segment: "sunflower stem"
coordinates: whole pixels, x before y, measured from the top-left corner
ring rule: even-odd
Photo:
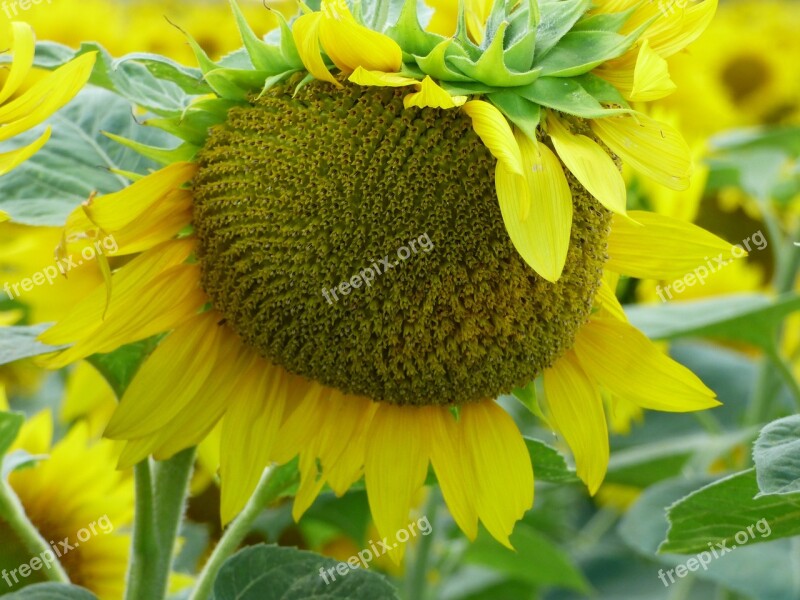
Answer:
[[[4,479],[0,477],[0,514],[24,545],[26,553],[32,558],[37,556],[41,557],[46,553],[53,557],[53,550],[34,525],[28,518],[23,506],[10,486]],[[51,562],[49,568],[40,570],[49,581],[64,583],[69,583],[69,577],[58,560]]]
[[[125,596],[126,600],[159,600],[166,597],[169,576],[171,571],[175,542],[182,516],[195,454],[195,448],[188,448],[166,461],[143,461],[135,466],[136,509],[134,523],[131,558],[128,575],[128,583]]]
[[[432,533],[435,529],[435,519],[440,503],[439,490],[433,486],[429,491],[429,495],[422,514],[427,517],[430,524],[431,533],[421,536],[414,550],[414,558],[413,563],[409,564],[406,574],[406,597],[410,600],[421,600],[426,597],[428,564],[429,564],[433,537]]]
[[[264,472],[259,483],[244,509],[228,526],[198,577],[196,586],[188,600],[206,600],[210,595],[216,577],[224,561],[235,552],[251,529],[254,522],[265,506],[275,499],[276,490],[270,483],[275,472],[275,467],[268,467]]]

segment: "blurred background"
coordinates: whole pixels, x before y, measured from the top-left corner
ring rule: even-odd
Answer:
[[[458,600],[535,598],[565,600],[589,597],[612,600],[736,599],[796,600],[800,593],[790,574],[800,563],[798,540],[780,540],[745,548],[708,570],[668,588],[658,579],[658,571],[686,560],[654,553],[666,530],[664,507],[705,481],[748,467],[754,433],[744,426],[765,349],[732,335],[663,345],[718,393],[725,405],[706,416],[643,414],[632,406],[615,405],[611,414],[612,460],[607,482],[595,498],[589,498],[581,485],[537,483],[536,504],[515,532],[518,553],[511,553],[485,537],[470,547],[453,525],[435,491],[419,498],[419,513],[430,517],[435,534],[417,540],[416,565],[405,569],[380,560],[372,566],[401,581],[419,579],[421,566],[430,598]],[[678,92],[647,107],[657,117],[678,127],[692,147],[698,165],[692,187],[686,192],[673,192],[628,175],[630,205],[693,221],[735,244],[750,238],[755,246],[748,257],[712,274],[705,285],[687,288],[669,301],[709,300],[713,312],[715,299],[743,293],[777,294],[799,289],[775,253],[785,239],[800,241],[800,2],[793,0],[721,0],[716,19],[700,40],[669,61]],[[51,467],[14,472],[9,479],[31,518],[48,539],[61,539],[104,513],[115,523],[114,534],[71,554],[66,567],[74,582],[90,588],[102,598],[120,599],[133,509],[132,474],[115,471],[114,444],[99,439],[116,401],[104,379],[87,362],[58,373],[45,373],[28,360],[0,369],[0,410],[9,405],[31,416],[12,449],[51,456]],[[0,0],[0,39],[6,40],[9,19],[31,22],[39,38],[78,48],[83,41],[96,41],[116,57],[135,52],[155,52],[194,67],[194,57],[178,27],[189,32],[214,60],[241,47],[227,1],[162,2],[95,0]],[[378,536],[371,524],[365,493],[354,490],[341,499],[325,496],[295,525],[288,504],[265,512],[246,543],[279,542],[346,559]],[[218,461],[215,432],[200,448],[183,545],[171,586],[178,598],[219,535],[219,495],[215,480]],[[0,280],[34,272],[50,262],[60,234],[57,228],[0,224]],[[0,297],[0,326],[59,319],[75,300],[72,289],[101,274],[82,270],[73,278],[26,295],[25,304]],[[297,9],[293,0],[239,0],[255,32],[265,34],[277,25],[267,5],[290,16]],[[658,291],[670,282],[622,280],[617,289],[623,303],[645,307],[666,304]],[[788,319],[779,338],[783,365],[800,377],[800,318]],[[519,402],[505,399],[526,433],[565,449]],[[0,523],[0,567],[19,564],[24,553]],[[78,488],[64,484],[66,474],[89,473],[93,484]],[[779,392],[780,404],[790,411],[789,390]]]

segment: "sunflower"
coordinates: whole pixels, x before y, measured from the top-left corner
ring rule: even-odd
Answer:
[[[114,443],[104,440],[97,442],[92,440],[87,426],[82,423],[75,426],[60,440],[53,445],[53,420],[49,411],[42,411],[26,422],[11,450],[23,450],[34,455],[49,455],[30,468],[10,473],[9,482],[25,510],[26,514],[43,538],[64,554],[58,559],[72,583],[88,588],[103,600],[115,600],[123,595],[131,535],[122,531],[131,524],[133,513],[133,482],[130,474],[114,470],[115,455]],[[58,543],[67,539],[67,547]]]
[[[10,45],[13,56],[13,61],[5,82],[0,90],[0,143],[9,140],[41,123],[68,102],[86,83],[91,73],[95,59],[95,53],[88,53],[71,61],[39,81],[20,96],[10,100],[27,78],[33,63],[35,42],[32,28],[24,22],[11,22],[12,41]],[[32,156],[48,141],[51,131],[49,126],[39,138],[27,146],[11,151],[0,153],[0,175],[7,173]],[[0,43],[0,48],[9,48],[9,41],[3,39]],[[0,210],[0,221],[8,220],[8,216]]]
[[[119,466],[129,466],[151,455],[161,460],[199,442],[221,422],[222,521],[228,523],[246,503],[266,466],[299,457],[301,482],[292,510],[299,519],[326,484],[339,496],[363,476],[376,528],[388,537],[406,525],[410,506],[432,466],[454,519],[469,538],[475,538],[479,521],[506,547],[514,524],[533,503],[533,475],[530,457],[516,424],[493,399],[542,375],[550,421],[571,447],[579,475],[594,494],[607,471],[608,443],[604,398],[662,411],[697,411],[718,405],[713,392],[628,323],[613,291],[618,273],[667,279],[689,273],[709,252],[730,251],[730,245],[691,224],[645,212],[627,212],[620,158],[664,185],[685,190],[692,167],[688,147],[674,130],[630,109],[626,97],[659,96],[669,86],[665,58],[698,37],[716,8],[715,0],[698,2],[676,16],[635,0],[547,2],[439,2],[431,23],[421,24],[415,1],[406,2],[391,24],[378,3],[363,3],[354,14],[343,0],[322,0],[320,11],[307,10],[290,24],[281,20],[281,42],[276,47],[260,40],[232,4],[252,69],[220,68],[189,38],[215,97],[202,97],[171,128],[194,145],[191,160],[176,160],[118,193],[92,198],[72,213],[65,227],[66,242],[113,234],[128,262],[40,338],[49,345],[72,344],[46,360],[54,368],[146,338],[163,335],[127,389],[105,435],[126,442]]]

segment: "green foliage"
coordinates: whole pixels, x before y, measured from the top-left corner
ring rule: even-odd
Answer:
[[[763,428],[755,444],[753,456],[756,468],[758,486],[762,494],[794,494],[800,492],[800,414],[775,421]]]
[[[212,600],[277,600],[285,598],[296,598],[306,600],[322,599],[363,600],[395,600],[398,595],[382,575],[363,569],[352,569],[347,565],[346,574],[335,573],[335,581],[328,574],[329,584],[325,582],[319,572],[330,568],[337,569],[338,561],[308,552],[286,547],[260,545],[242,550],[225,562],[215,582]]]
[[[44,325],[3,327],[0,331],[0,365],[11,363],[23,359],[41,355],[56,351],[59,347],[48,346],[38,341],[37,337],[50,326],[46,324]]]
[[[29,586],[5,596],[9,600],[97,600],[96,596],[87,590],[81,587],[71,585],[51,583],[40,583]]]

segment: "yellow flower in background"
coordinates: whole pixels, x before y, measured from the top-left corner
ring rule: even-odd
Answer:
[[[68,102],[87,82],[95,61],[95,53],[88,53],[71,61],[40,80],[18,97],[13,96],[27,80],[32,67],[35,44],[33,30],[25,22],[11,22],[10,35],[4,34],[0,41],[0,48],[11,48],[13,59],[7,77],[0,90],[0,142],[4,142],[40,124]],[[0,153],[0,176],[10,171],[36,153],[49,140],[50,132],[49,126],[37,140],[23,148]],[[0,221],[7,220],[8,216],[0,211]]]
[[[676,93],[660,102],[680,115],[681,130],[697,139],[731,128],[764,124],[797,123],[800,118],[800,75],[796,66],[796,58],[800,53],[800,4],[791,0],[731,0],[721,4],[718,14],[704,36],[686,51],[670,59],[670,71],[678,89]]]
[[[97,41],[115,57],[134,52],[149,52],[158,53],[190,65],[195,59],[190,47],[178,36],[170,21],[184,29],[195,32],[198,40],[211,56],[219,58],[239,48],[240,41],[236,27],[229,19],[229,5],[226,1],[190,2],[185,0],[116,2],[107,0],[54,0],[33,6],[28,10],[9,17],[0,11],[0,34],[6,26],[4,17],[24,20],[32,25],[42,39],[58,42],[76,48],[84,41]],[[273,8],[289,15],[297,11],[295,0],[250,0],[242,3],[244,12],[259,30],[267,31],[277,26],[277,20],[266,7]]]
[[[406,525],[410,508],[432,465],[453,518],[471,540],[480,522],[506,547],[515,522],[533,505],[533,475],[528,451],[514,421],[492,398],[543,375],[549,418],[573,450],[579,474],[593,494],[601,484],[609,457],[604,397],[655,410],[688,412],[717,406],[713,392],[628,323],[612,291],[616,274],[667,279],[682,274],[708,252],[730,252],[731,245],[681,220],[626,209],[625,186],[613,153],[669,188],[687,189],[691,167],[690,149],[672,128],[624,108],[623,93],[589,72],[596,72],[652,92],[663,84],[658,52],[668,57],[700,34],[717,2],[693,3],[692,20],[629,11],[646,24],[620,37],[612,58],[577,57],[559,48],[559,39],[538,39],[552,48],[536,71],[535,58],[504,47],[503,26],[493,32],[475,11],[468,31],[447,39],[425,29],[408,10],[386,35],[370,29],[339,0],[327,0],[286,28],[280,50],[261,41],[237,10],[236,17],[255,70],[221,71],[190,37],[214,96],[189,107],[214,124],[190,161],[174,161],[120,192],[94,198],[74,211],[66,224],[66,240],[114,235],[119,247],[110,254],[131,259],[40,338],[49,345],[74,344],[46,360],[54,368],[158,334],[168,334],[138,370],[105,434],[127,442],[119,464],[129,466],[151,455],[160,460],[198,443],[219,426],[223,522],[229,522],[245,504],[267,465],[299,458],[301,482],[292,513],[299,519],[327,484],[339,496],[364,475],[373,520],[381,536],[390,536]],[[503,8],[525,38],[538,19],[529,2]],[[608,3],[608,12],[634,8],[635,2]]]
[[[53,444],[53,422],[49,411],[43,411],[26,422],[10,451],[23,450],[34,455],[48,455],[33,466],[11,473],[9,482],[25,510],[28,517],[46,541],[51,543],[61,554],[58,560],[73,584],[86,587],[103,600],[118,600],[123,594],[131,536],[124,531],[131,525],[133,513],[133,482],[129,472],[115,471],[115,445],[108,441],[93,442],[86,424],[79,424],[68,431],[65,437]],[[68,539],[67,546],[58,543]]]

